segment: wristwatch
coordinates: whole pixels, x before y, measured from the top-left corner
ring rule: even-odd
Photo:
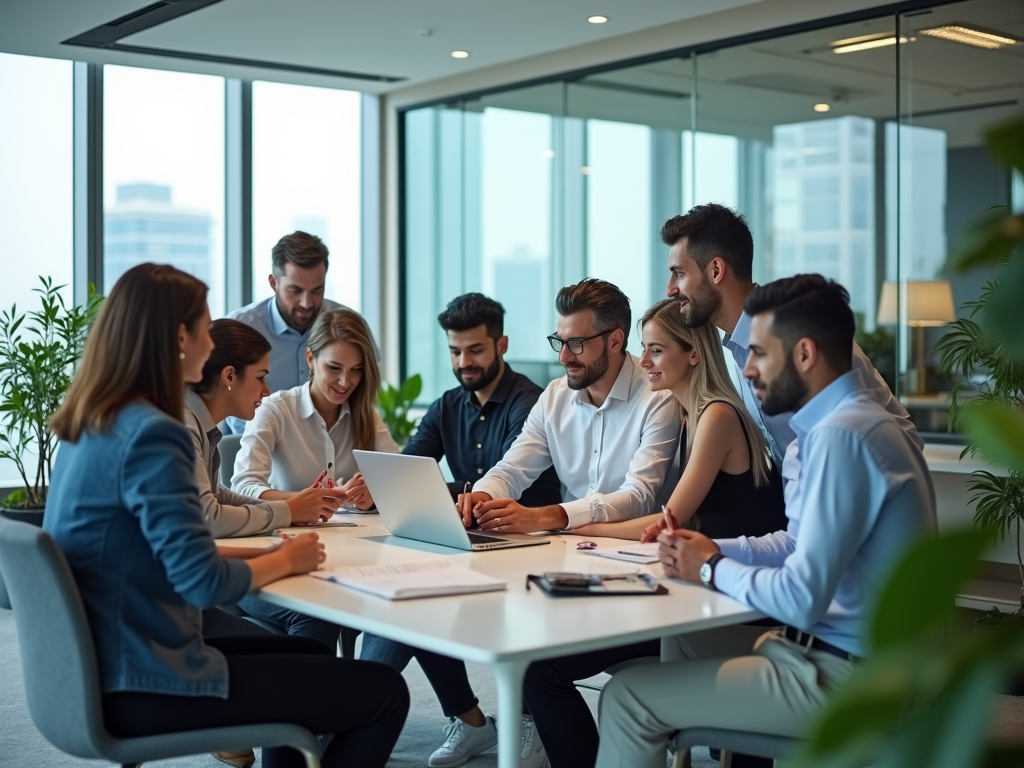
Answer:
[[[714,583],[714,571],[718,562],[726,556],[720,553],[716,553],[709,558],[701,567],[699,571],[699,576],[703,584],[710,589],[717,589]]]

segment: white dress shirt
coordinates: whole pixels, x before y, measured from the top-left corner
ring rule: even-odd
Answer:
[[[655,511],[655,499],[663,484],[678,445],[681,425],[680,410],[670,392],[652,392],[648,387],[646,374],[636,363],[628,353],[609,393],[601,407],[592,405],[586,390],[570,390],[565,376],[551,382],[532,409],[522,431],[503,458],[473,487],[496,498],[518,498],[542,472],[553,465],[563,487],[563,507],[568,516],[568,530],[593,522],[610,522],[638,517]]]
[[[342,405],[338,419],[329,429],[313,405],[308,384],[275,393],[264,399],[253,420],[247,423],[236,458],[232,480],[232,491],[256,498],[266,490],[298,491],[310,487],[329,462],[334,465],[326,474],[338,485],[349,480],[358,470],[351,451],[355,448],[352,430],[352,417],[348,403]],[[399,448],[375,408],[375,444],[373,450],[399,454]]]
[[[190,388],[185,389],[184,423],[192,438],[196,454],[195,477],[205,521],[213,538],[240,537],[260,534],[291,525],[291,511],[285,500],[253,502],[251,497],[233,492],[220,484],[220,457],[218,445],[223,435],[213,421],[205,402]]]

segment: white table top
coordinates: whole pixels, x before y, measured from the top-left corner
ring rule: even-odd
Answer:
[[[388,600],[308,576],[293,577],[272,584],[257,592],[258,598],[320,618],[475,663],[535,660],[760,619],[763,615],[723,595],[699,586],[664,578],[660,564],[640,566],[585,554],[575,549],[582,537],[567,535],[552,537],[548,545],[479,552],[466,552],[389,536],[377,515],[347,515],[337,517],[358,523],[358,528],[333,527],[316,529],[327,549],[326,567],[397,563],[443,555],[464,566],[507,581],[507,591],[396,601]],[[633,572],[644,568],[663,580],[670,593],[664,596],[603,596],[553,599],[535,587],[526,592],[525,575],[553,570],[612,573]],[[228,546],[268,546],[273,540],[267,536],[219,541]],[[622,540],[592,539],[601,545],[626,544]]]

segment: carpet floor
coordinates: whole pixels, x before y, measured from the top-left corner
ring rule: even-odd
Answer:
[[[84,760],[68,756],[51,746],[36,729],[30,718],[26,702],[14,618],[11,611],[0,609],[0,768],[82,768],[109,765],[101,761]],[[415,661],[405,672],[412,703],[404,729],[388,764],[389,768],[424,768],[428,757],[443,741],[442,729],[445,721],[433,692]],[[489,713],[494,712],[497,698],[492,673],[485,667],[469,665],[469,674],[471,682],[484,710]],[[207,754],[145,764],[147,768],[216,768],[224,766]],[[471,760],[467,765],[471,768],[497,768],[496,750],[492,750]],[[694,768],[717,768],[718,763],[710,760],[706,749],[694,750]],[[592,708],[597,706],[598,692],[583,689],[583,694]]]

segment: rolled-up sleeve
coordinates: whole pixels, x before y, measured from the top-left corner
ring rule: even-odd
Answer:
[[[125,506],[139,521],[141,530],[155,557],[164,567],[169,582],[187,602],[202,608],[235,603],[250,590],[251,568],[242,560],[221,558],[204,521],[195,480],[195,456],[189,432],[182,426],[155,421],[141,428],[128,445],[121,471]]]
[[[259,498],[262,493],[271,489],[269,482],[272,466],[273,451],[281,437],[283,426],[281,417],[273,403],[265,401],[256,411],[255,418],[247,423],[240,442],[240,447],[236,456],[231,491],[252,498]]]

